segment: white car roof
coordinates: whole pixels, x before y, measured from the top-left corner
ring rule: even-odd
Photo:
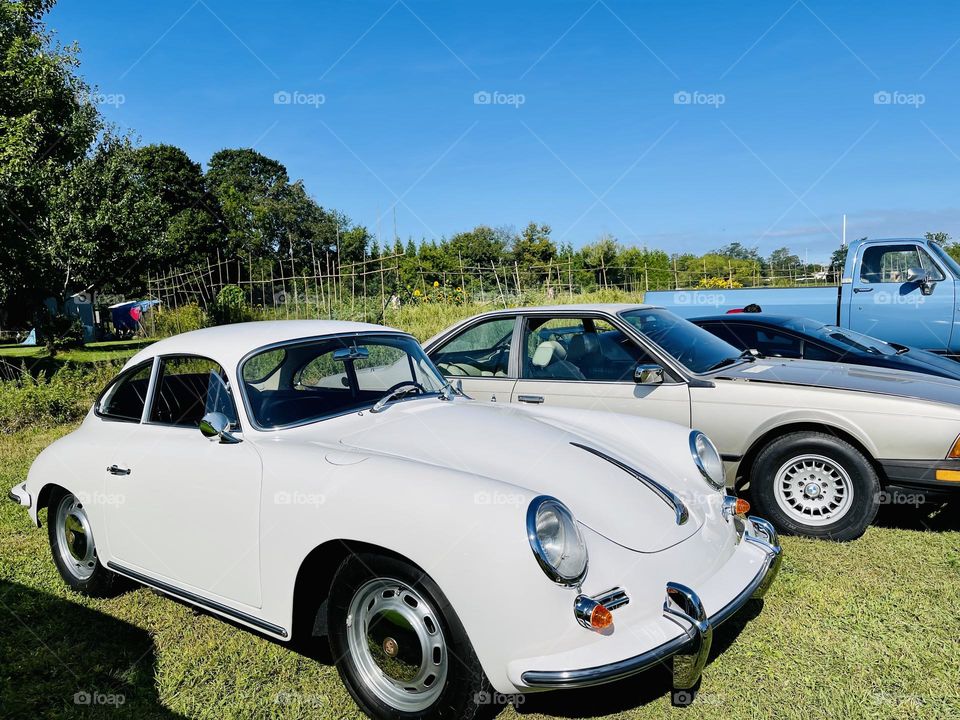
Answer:
[[[234,369],[242,358],[255,349],[279,342],[337,334],[369,332],[402,332],[395,329],[380,325],[358,322],[331,320],[281,320],[238,323],[191,331],[158,341],[143,349],[127,362],[128,367],[158,355],[185,354],[201,355],[217,361],[228,370]]]

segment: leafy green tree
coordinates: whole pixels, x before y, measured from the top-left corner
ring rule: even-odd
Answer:
[[[0,205],[0,306],[2,314],[21,312],[19,317],[8,316],[7,320],[21,321],[29,317],[31,308],[49,291],[55,289],[55,279],[47,271],[46,239],[51,195],[73,166],[82,160],[101,127],[99,115],[89,99],[89,88],[75,73],[77,62],[77,46],[63,47],[54,43],[45,29],[43,20],[54,0],[0,0]]]
[[[926,232],[924,236],[928,241],[934,242],[944,247],[948,246],[951,241],[951,236],[945,232]]]
[[[545,277],[549,265],[557,256],[557,247],[550,236],[551,230],[550,225],[530,222],[519,235],[513,238],[511,248],[512,260],[516,263],[522,278],[529,284],[540,284]]]
[[[49,267],[56,273],[63,295],[89,287],[125,294],[143,291],[145,272],[156,268],[166,258],[162,251],[162,238],[166,225],[165,208],[160,198],[145,191],[135,163],[135,150],[128,138],[107,133],[89,156],[74,165],[65,179],[56,189],[51,198],[47,247]]]

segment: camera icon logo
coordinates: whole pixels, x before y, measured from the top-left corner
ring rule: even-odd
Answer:
[[[92,696],[89,692],[85,691],[79,691],[73,695],[73,700],[76,705],[91,705],[92,701]]]
[[[690,690],[674,690],[671,694],[671,704],[675,707],[688,707],[693,703],[694,695]]]
[[[479,105],[487,105],[491,104],[492,100],[492,94],[488,91],[479,91],[473,94],[473,98],[474,104]]]
[[[290,105],[292,102],[292,95],[289,91],[282,90],[274,93],[273,100],[274,104],[279,105]]]
[[[887,91],[879,91],[874,93],[873,100],[875,105],[889,105],[893,102],[893,97],[891,93]]]
[[[686,91],[679,91],[674,93],[673,98],[674,104],[679,105],[688,105],[692,103],[692,96],[690,92]]]

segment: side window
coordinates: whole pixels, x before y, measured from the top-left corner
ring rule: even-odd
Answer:
[[[737,333],[734,328],[727,324],[721,323],[709,323],[701,326],[714,335],[735,347],[739,349],[750,349],[749,345],[742,336],[742,333]]]
[[[510,349],[514,333],[515,321],[512,317],[489,320],[473,326],[454,338],[432,353],[431,359],[445,377],[475,377],[479,376],[496,377],[506,376],[508,371]]]
[[[100,397],[96,410],[99,415],[112,419],[134,422],[140,422],[144,410],[153,362],[150,360],[122,374],[111,383]]]
[[[919,268],[927,271],[935,281],[943,281],[943,275],[928,253],[915,245],[883,245],[866,248],[863,255],[860,278],[863,283],[906,283],[910,268]]]
[[[206,358],[190,356],[179,356],[162,358],[150,415],[150,422],[189,427],[197,427],[203,416],[210,412],[220,412],[228,417],[235,429],[238,421],[233,395],[225,373],[218,363]]]
[[[607,382],[632,382],[636,364],[655,362],[650,356],[619,330],[604,319],[588,318],[531,318],[527,320],[523,345],[524,349],[523,377],[533,379],[576,380]]]
[[[792,335],[762,327],[756,327],[756,341],[753,348],[766,356],[797,359],[803,357],[803,341]]]
[[[803,356],[805,359],[834,362],[839,360],[839,354],[832,350],[823,347],[814,343],[808,341],[804,343]]]

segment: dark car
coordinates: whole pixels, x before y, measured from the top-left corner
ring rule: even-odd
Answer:
[[[756,312],[740,313],[695,318],[690,321],[740,349],[755,350],[767,357],[797,358],[883,367],[922,373],[960,380],[960,362],[927,351],[887,342],[853,331],[807,318],[796,318]]]

